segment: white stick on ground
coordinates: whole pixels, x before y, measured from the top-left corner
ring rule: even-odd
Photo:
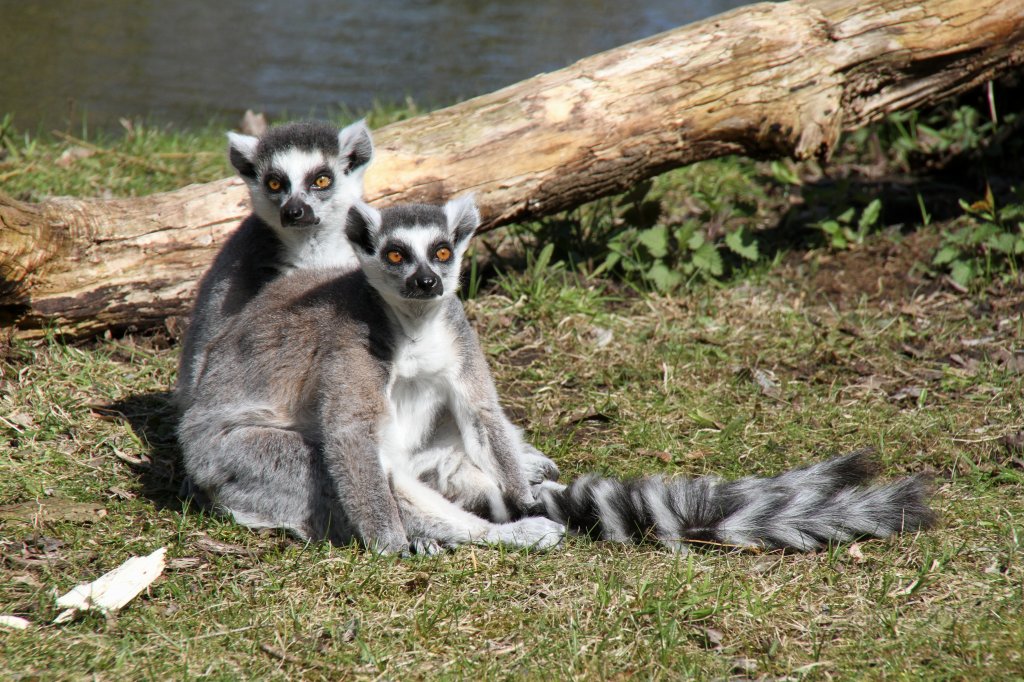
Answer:
[[[63,623],[71,620],[78,612],[90,609],[97,609],[105,613],[117,611],[148,587],[164,570],[166,548],[160,548],[149,555],[131,558],[115,569],[105,574],[93,582],[81,584],[57,599],[57,606],[66,609],[57,616],[54,623]]]

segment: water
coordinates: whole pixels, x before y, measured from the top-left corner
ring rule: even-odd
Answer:
[[[325,0],[176,0],[0,0],[0,114],[13,111],[17,128],[34,131],[89,122],[92,127],[112,128],[120,117],[146,117],[153,121],[189,125],[224,116],[234,118],[248,108],[274,115],[311,116],[338,109],[366,110],[375,103],[401,103],[407,96],[426,106],[445,104],[494,90],[539,73],[560,68],[586,56],[745,4],[746,0],[574,0],[570,2],[507,0],[499,2],[400,0],[369,2],[329,2]]]

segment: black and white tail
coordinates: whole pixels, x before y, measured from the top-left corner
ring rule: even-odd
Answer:
[[[922,530],[934,524],[936,516],[927,504],[928,484],[919,477],[905,478],[889,484],[867,486],[876,473],[866,451],[860,451],[768,478],[749,477],[731,482],[708,476],[695,479],[653,477],[622,481],[587,474],[566,486],[548,482],[540,487],[537,496],[547,517],[567,525],[570,531],[605,540],[623,542],[655,540],[678,551],[688,543],[811,551],[834,541],[845,541],[862,537],[886,537],[898,532]]]

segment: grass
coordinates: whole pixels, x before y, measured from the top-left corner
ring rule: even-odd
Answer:
[[[934,224],[911,233],[885,227],[849,249],[780,248],[768,264],[739,268],[729,277],[660,295],[633,281],[592,276],[599,259],[571,258],[561,247],[516,269],[501,263],[468,304],[509,411],[570,478],[591,469],[617,475],[766,475],[835,453],[872,445],[887,477],[931,470],[943,525],[928,533],[834,547],[811,555],[696,551],[683,558],[658,549],[574,540],[546,555],[469,547],[437,557],[379,558],[350,547],[300,544],[277,533],[255,533],[187,508],[176,496],[180,472],[167,393],[173,385],[178,347],[160,335],[137,335],[82,344],[14,341],[0,366],[0,611],[33,621],[26,631],[1,631],[0,677],[5,679],[500,678],[1010,679],[1024,676],[1024,571],[1019,554],[1024,525],[1024,353],[1024,288],[1019,278],[992,278],[969,289],[952,287],[924,264],[945,224],[938,208]],[[126,139],[96,140],[102,150],[61,170],[53,164],[73,142],[21,139],[0,167],[0,175],[32,166],[0,183],[2,190],[30,198],[59,193],[141,193],[225,174],[220,132],[157,133],[141,148]],[[770,165],[727,160],[659,180],[663,208],[769,229],[794,186],[773,180]],[[168,572],[113,618],[91,615],[58,627],[53,596],[162,545],[168,547]],[[537,231],[521,227],[512,240],[529,249]],[[166,175],[134,162],[167,163]],[[691,181],[697,203],[683,205]]]

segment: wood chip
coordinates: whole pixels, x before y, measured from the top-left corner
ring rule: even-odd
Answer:
[[[117,611],[148,587],[164,571],[166,548],[162,547],[149,555],[130,558],[117,568],[105,574],[93,582],[80,584],[57,599],[57,606],[64,609],[53,622],[62,623],[70,621],[79,612],[91,609],[96,609],[106,614]]]
[[[5,615],[0,615],[0,627],[21,630],[27,629],[32,623],[26,619],[17,616]]]

